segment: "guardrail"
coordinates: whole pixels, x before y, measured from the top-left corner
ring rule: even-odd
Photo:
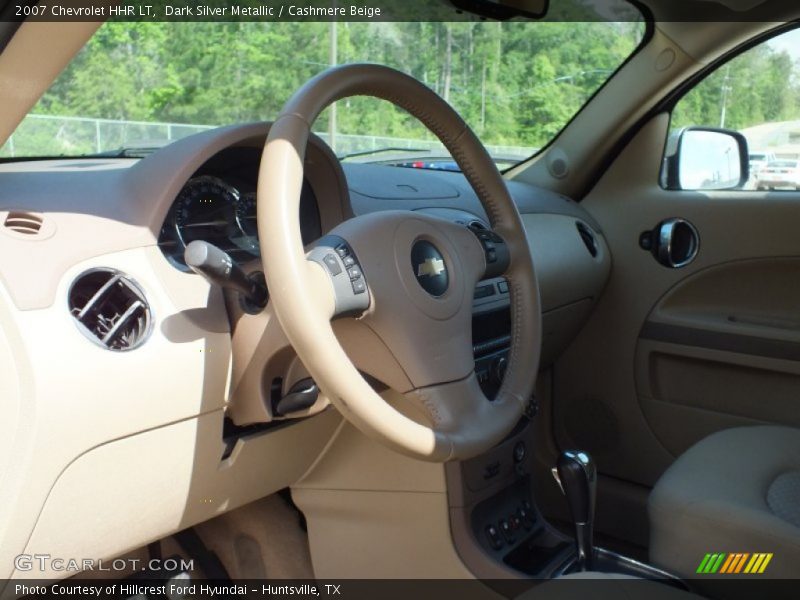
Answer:
[[[215,127],[207,125],[179,123],[136,121],[33,114],[26,117],[7,141],[0,149],[0,157],[75,155],[99,153],[126,147],[158,147],[178,139]],[[339,155],[377,150],[383,148],[423,149],[441,156],[449,155],[441,143],[433,139],[419,139],[335,133],[333,143],[334,151]],[[493,156],[511,159],[525,159],[536,151],[535,147],[487,145],[487,149]],[[330,135],[326,132],[317,132],[318,136],[330,144]]]

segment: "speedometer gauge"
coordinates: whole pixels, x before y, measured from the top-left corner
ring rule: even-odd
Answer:
[[[173,223],[179,239],[183,247],[195,240],[207,241],[227,252],[237,249],[232,247],[231,238],[235,236],[238,229],[236,221],[236,204],[240,196],[237,190],[220,179],[212,176],[202,176],[190,180],[184,187],[178,196],[173,207]]]
[[[242,237],[236,244],[248,251],[252,248],[255,254],[259,255],[257,211],[257,199],[256,192],[252,191],[241,195],[236,204],[236,218]],[[316,198],[308,180],[304,179],[301,192],[300,205],[300,213],[301,233],[303,244],[308,244],[321,236],[320,216]]]
[[[239,199],[236,206],[236,219],[243,234],[257,240],[258,232],[257,223],[256,192],[251,192],[242,195]]]

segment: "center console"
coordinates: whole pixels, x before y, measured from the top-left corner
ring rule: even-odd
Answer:
[[[688,589],[680,579],[657,568],[592,545],[593,485],[581,484],[582,477],[575,473],[571,476],[562,472],[561,479],[566,492],[565,501],[578,511],[573,513],[573,533],[568,535],[553,526],[540,512],[536,504],[531,446],[532,425],[526,417],[505,440],[485,455],[446,466],[450,512],[451,530],[456,548],[462,560],[475,575],[489,583],[522,578],[541,580],[555,578],[569,573],[586,570],[623,574],[640,578],[660,581],[671,586]]]
[[[551,579],[574,571],[591,570],[626,574],[686,588],[680,580],[651,566],[594,546],[592,540],[596,477],[591,457],[582,452],[564,452],[558,462],[558,474],[574,522],[573,533],[569,535],[551,525],[538,510],[534,491],[533,424],[537,406],[534,400],[532,413],[525,415],[504,441],[479,457],[446,466],[452,537],[461,559],[476,577],[489,581],[525,578],[532,579]],[[482,389],[489,400],[495,396],[502,382],[508,358],[511,326],[507,282],[503,278],[481,281],[476,288],[473,309],[473,347],[476,373]],[[561,339],[559,327],[571,327],[570,323],[543,312],[543,359],[546,364],[562,350],[551,341]]]
[[[494,397],[502,382],[507,364],[510,340],[511,321],[508,297],[508,284],[504,278],[496,278],[482,281],[476,286],[473,307],[472,332],[476,376],[483,392],[490,400]]]

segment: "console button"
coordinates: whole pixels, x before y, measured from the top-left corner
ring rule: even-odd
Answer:
[[[529,512],[523,508],[519,508],[517,511],[517,515],[519,518],[525,530],[529,530],[533,528],[533,522],[531,516]]]
[[[507,293],[509,292],[509,288],[508,283],[507,281],[502,281],[498,283],[498,288],[500,293]]]
[[[342,261],[345,267],[348,268],[354,265],[355,265],[355,260],[352,256],[348,255],[343,257],[342,256]]]
[[[349,255],[350,253],[348,246],[345,244],[340,244],[335,248],[338,255],[342,258],[343,258]]]
[[[526,455],[526,447],[524,442],[520,441],[515,445],[513,453],[514,461],[516,463],[521,463],[525,459]]]
[[[488,525],[485,529],[486,536],[490,544],[493,549],[498,550],[502,548],[505,544],[504,540],[500,532],[495,525]]]
[[[499,528],[508,544],[513,544],[516,542],[516,538],[509,522],[507,519],[501,519],[498,524]]]
[[[494,462],[486,464],[484,468],[484,479],[487,480],[491,479],[495,477],[500,473],[502,465],[500,461],[494,461]]]

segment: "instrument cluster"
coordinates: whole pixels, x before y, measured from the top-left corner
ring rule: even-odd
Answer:
[[[257,227],[257,202],[256,195],[257,163],[249,169],[240,161],[234,161],[230,169],[219,169],[200,172],[187,182],[174,201],[160,232],[159,245],[170,262],[179,269],[189,271],[183,257],[184,250],[191,241],[200,240],[210,243],[224,251],[236,262],[244,263],[260,258],[260,250]],[[301,231],[304,243],[307,244],[321,236],[320,218],[316,198],[308,181],[304,181],[301,198]]]

